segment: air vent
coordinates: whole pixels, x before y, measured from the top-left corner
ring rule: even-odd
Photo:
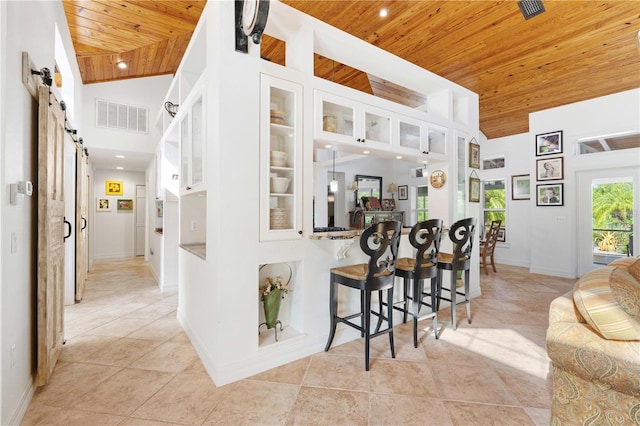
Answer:
[[[133,132],[142,133],[148,133],[148,128],[147,118],[148,116],[148,108],[125,105],[104,100],[96,99],[96,126],[106,128],[116,129]]]
[[[517,2],[517,3],[526,21],[527,20],[540,14],[546,11],[545,10],[541,0],[521,0]]]

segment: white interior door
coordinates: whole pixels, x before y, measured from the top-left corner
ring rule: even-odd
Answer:
[[[136,192],[135,215],[136,220],[135,241],[135,256],[144,256],[145,252],[145,246],[146,202],[146,187],[143,185],[136,185]]]
[[[577,232],[578,270],[578,275],[580,276],[603,265],[594,262],[594,229],[593,212],[592,191],[595,184],[622,182],[632,182],[633,191],[633,223],[632,227],[633,241],[633,251],[635,255],[639,254],[640,226],[640,193],[640,170],[635,167],[584,171],[577,173],[578,179],[578,228]]]

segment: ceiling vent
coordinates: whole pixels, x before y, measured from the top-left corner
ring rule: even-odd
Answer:
[[[540,14],[546,11],[545,10],[541,0],[519,0],[517,3],[526,21],[527,20]]]

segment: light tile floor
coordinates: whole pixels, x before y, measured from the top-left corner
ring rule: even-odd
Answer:
[[[481,274],[482,296],[472,301],[472,324],[467,323],[462,305],[458,309],[458,328],[454,331],[450,325],[450,311],[446,308],[439,313],[441,338],[434,340],[430,319],[420,322],[426,328],[420,333],[421,347],[413,348],[410,323],[395,326],[396,360],[390,358],[387,337],[372,339],[371,371],[363,371],[363,341],[357,340],[219,388],[212,382],[176,319],[177,293],[162,294],[142,258],[126,260],[96,262],[89,276],[84,301],[65,309],[66,343],[49,385],[38,389],[23,420],[22,425],[156,425],[177,424],[198,425],[239,424],[358,425],[548,425],[550,416],[551,392],[550,366],[545,347],[549,302],[572,288],[573,280],[530,274],[523,268],[498,265],[498,273]]]

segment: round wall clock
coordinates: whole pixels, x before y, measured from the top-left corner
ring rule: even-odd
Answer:
[[[241,24],[244,34],[252,39],[255,44],[259,44],[261,40],[262,34],[266,25],[269,8],[269,0],[244,0],[243,3]]]
[[[440,188],[445,184],[446,180],[446,175],[444,171],[440,170],[436,170],[430,174],[430,183],[432,187],[436,188]]]

